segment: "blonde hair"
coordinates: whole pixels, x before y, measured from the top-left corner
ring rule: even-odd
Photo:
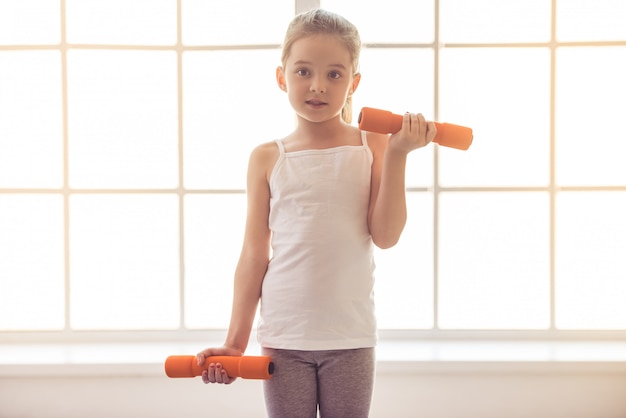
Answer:
[[[284,39],[281,60],[283,67],[285,67],[288,56],[289,57],[293,43],[302,38],[313,35],[320,34],[327,34],[336,36],[342,41],[349,52],[352,62],[353,76],[358,73],[361,44],[360,36],[357,29],[353,24],[343,17],[332,12],[322,9],[315,9],[313,10],[296,15],[289,25]],[[343,120],[350,124],[352,120],[352,99],[351,96],[347,98],[341,113]]]

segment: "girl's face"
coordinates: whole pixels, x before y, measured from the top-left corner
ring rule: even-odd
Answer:
[[[312,122],[322,122],[339,116],[348,96],[353,94],[359,84],[360,76],[354,74],[352,59],[348,50],[337,37],[332,35],[320,34],[304,37],[294,42],[284,67],[278,67],[277,72],[277,80],[280,88],[288,93],[289,100],[291,105],[299,117]]]

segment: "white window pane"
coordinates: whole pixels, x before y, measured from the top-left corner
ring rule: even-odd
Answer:
[[[252,44],[280,44],[283,40],[284,34],[290,21],[294,15],[294,0],[215,0],[211,1],[201,0],[182,0],[182,36],[184,45],[217,45]]]
[[[550,57],[548,49],[525,48],[511,49],[472,49],[444,49],[441,54],[440,121],[466,126],[473,129],[474,141],[467,152],[440,146],[440,181],[444,186],[546,186],[549,180]]]
[[[60,15],[60,2],[47,0],[4,0],[0,2],[0,45],[48,44],[56,44],[60,42],[60,24],[61,20]]]
[[[562,48],[557,51],[556,105],[556,174],[557,182],[562,185],[626,185],[626,171],[624,167],[624,157],[626,153],[626,136],[623,127],[626,91],[626,47],[603,47],[601,48]]]
[[[352,22],[358,29],[363,43],[428,43],[434,40],[434,2],[430,0],[386,0],[385,2],[365,3],[361,0],[320,0],[321,7],[340,14]]]
[[[77,188],[171,188],[178,186],[178,106],[176,53],[172,52],[144,51],[103,51],[73,50],[68,53],[69,153],[70,185]]]
[[[607,193],[603,192],[590,193],[561,193],[557,195],[556,210],[556,315],[557,327],[563,329],[626,329],[626,238],[626,192]]]
[[[441,40],[446,43],[515,42],[544,42],[550,40],[551,30],[551,0],[471,0],[440,0],[441,28]]]
[[[282,137],[293,129],[295,118],[285,93],[278,88],[275,79],[275,71],[280,59],[280,52],[276,50],[250,50],[246,51],[208,51],[186,52],[183,57],[183,85],[185,188],[218,188],[245,189],[247,164],[250,152],[256,145]]]
[[[47,330],[62,329],[64,325],[64,289],[63,202],[61,197],[56,195],[22,195],[0,194],[0,330]]]
[[[61,97],[61,68],[60,53],[52,51],[0,51],[0,187],[22,188],[53,187],[61,187],[63,180],[63,167]]]
[[[185,325],[189,328],[227,328],[231,312],[233,292],[233,279],[243,240],[246,212],[246,198],[244,194],[231,194],[229,195],[188,195],[185,199]]]
[[[109,44],[170,45],[176,43],[176,0],[66,0],[67,39],[69,43],[86,44]]]
[[[384,250],[376,249],[375,255],[376,267],[376,280],[375,291],[378,328],[391,329],[431,328],[433,324],[433,210],[432,194],[423,193],[409,193],[407,197],[408,217],[406,227],[398,244],[390,249]]]
[[[73,195],[70,202],[70,262],[71,296],[71,326],[75,329],[170,329],[179,327],[179,236],[178,197],[174,195],[114,195]]]
[[[567,41],[593,41],[626,40],[626,3],[622,0],[557,0],[557,20],[556,24],[557,32],[557,39],[562,42]]]
[[[427,119],[432,120],[434,116],[433,104],[434,86],[434,64],[433,51],[429,49],[366,49],[362,50],[360,66],[362,78],[358,88],[353,97],[353,124],[357,125],[358,115],[362,107],[369,107],[382,109],[402,114],[408,111],[423,113]],[[409,162],[407,166],[407,187],[423,187],[432,185],[433,179],[433,146],[409,154]],[[410,77],[390,77],[390,67],[402,69],[403,74],[410,74]]]
[[[443,193],[440,200],[439,281],[439,304],[440,326],[444,328],[465,329],[541,329],[549,326],[549,291],[550,287],[549,268],[549,202],[547,194],[532,193]]]

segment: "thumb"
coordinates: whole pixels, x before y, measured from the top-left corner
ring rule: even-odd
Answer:
[[[244,354],[240,351],[232,348],[224,347],[217,347],[213,348],[208,348],[198,353],[196,356],[197,361],[199,366],[202,366],[207,358],[213,356],[241,356]]]
[[[219,349],[213,348],[207,348],[196,355],[197,362],[199,366],[202,366],[207,358],[211,356],[218,355],[217,350]]]
[[[428,142],[431,142],[437,135],[437,128],[435,123],[431,121],[427,123],[427,133],[426,138]]]

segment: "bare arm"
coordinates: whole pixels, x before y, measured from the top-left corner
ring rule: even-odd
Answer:
[[[421,114],[404,114],[402,129],[397,133],[390,136],[375,134],[369,134],[368,138],[374,157],[372,168],[371,192],[368,219],[370,232],[374,243],[381,248],[389,248],[395,245],[399,239],[405,225],[407,216],[405,186],[405,170],[408,153],[415,149],[423,147],[430,143],[436,134],[436,128],[433,122],[426,122]]]
[[[225,345],[239,350],[243,353],[247,347],[254,318],[261,294],[262,282],[268,266],[270,251],[270,231],[268,226],[270,193],[269,186],[269,174],[276,158],[276,144],[264,144],[254,150],[250,157],[247,182],[247,194],[248,198],[247,217],[244,240],[239,261],[235,272],[234,285],[234,297],[230,324]]]
[[[262,282],[268,266],[270,250],[270,232],[268,224],[269,214],[269,174],[276,159],[277,150],[275,144],[269,144],[260,145],[252,153],[249,161],[247,181],[247,214],[245,232],[241,253],[234,275],[234,290],[230,324],[224,346],[215,348],[207,348],[197,355],[198,363],[203,364],[206,357],[214,355],[243,355],[247,347],[257,307],[260,299]],[[205,382],[229,383],[234,380],[220,374],[219,367],[217,372],[210,369],[208,376],[202,376]]]

